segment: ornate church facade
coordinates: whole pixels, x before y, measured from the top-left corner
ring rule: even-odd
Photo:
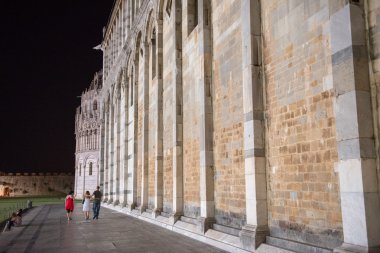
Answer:
[[[102,86],[102,73],[98,72],[94,76],[89,88],[84,91],[81,96],[81,105],[77,108],[75,118],[76,151],[75,156],[75,179],[74,194],[76,198],[82,198],[86,190],[87,191],[93,192],[99,184],[99,167],[100,133],[101,120],[100,115],[100,93]]]
[[[379,118],[380,46],[380,6],[376,0],[309,1],[275,0],[116,0],[103,36],[103,87],[99,94],[101,126],[100,133],[99,183],[104,194],[104,206],[117,210],[233,252],[271,252],[278,248],[301,252],[380,252],[379,151]],[[89,168],[88,162],[77,160],[78,168]],[[89,130],[77,125],[79,136]],[[79,191],[83,181],[78,180]]]

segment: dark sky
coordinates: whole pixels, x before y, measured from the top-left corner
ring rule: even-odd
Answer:
[[[47,0],[15,1],[2,1],[0,16],[0,109],[0,131],[1,135],[0,146],[0,171],[11,172],[73,172],[75,147],[74,124],[75,109],[80,103],[79,95],[90,83],[95,72],[102,68],[102,53],[91,48],[101,43],[102,37],[102,28],[106,25],[114,0],[71,0],[57,1]]]

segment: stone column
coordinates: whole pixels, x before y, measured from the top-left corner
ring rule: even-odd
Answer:
[[[149,47],[145,41],[144,43],[143,54],[142,58],[143,66],[143,97],[143,120],[142,127],[143,131],[142,140],[142,157],[141,157],[143,165],[142,165],[141,198],[140,213],[144,212],[148,206],[148,170],[149,162],[148,158],[149,152],[148,142],[149,138]]]
[[[243,248],[247,250],[253,251],[264,241],[268,231],[266,177],[265,154],[265,136],[264,113],[262,69],[261,52],[261,32],[260,7],[259,0],[242,0],[241,10],[242,12],[242,48],[243,84],[244,127],[245,181],[246,209],[246,224],[242,229],[239,236]]]
[[[76,157],[75,172],[75,183],[74,187],[75,195],[76,198],[78,194],[77,192],[78,176],[79,176],[78,171],[78,166],[77,162],[78,160]]]
[[[211,6],[209,0],[198,0],[198,15],[199,47],[198,52],[201,69],[200,70],[199,86],[200,106],[199,104],[200,112],[200,210],[200,216],[198,219],[198,229],[200,233],[204,233],[215,223],[214,216],[214,175],[213,168],[214,164],[213,157],[213,113],[211,88],[212,52],[211,29],[211,20],[210,22]]]
[[[332,65],[333,73],[333,82],[336,94],[335,108],[336,120],[336,131],[338,151],[338,159],[337,168],[339,173],[342,216],[343,223],[344,243],[333,252],[380,252],[380,208],[377,175],[376,158],[371,101],[367,48],[365,34],[365,23],[363,6],[351,4],[347,4],[331,16],[330,26],[331,32]]]
[[[109,137],[108,138],[109,132],[108,134],[109,126],[109,113],[108,102],[107,102],[104,109],[105,113],[104,114],[104,126],[103,151],[104,157],[103,161],[104,179],[104,198],[104,202],[107,202],[109,197],[109,190],[108,192],[109,180],[108,174],[109,166],[109,160],[108,162],[109,156],[109,149],[108,145]]]
[[[181,25],[182,19],[182,7],[179,1],[173,1],[174,7],[176,11],[172,13],[174,21],[171,25],[175,25],[175,40],[172,46],[175,50],[173,57],[172,66],[173,93],[173,106],[172,110],[173,114],[173,156],[172,166],[173,170],[173,208],[172,213],[170,216],[170,223],[173,224],[183,215],[183,131],[183,115],[182,111],[183,107],[182,102],[183,95],[182,94],[182,56],[181,58],[182,50],[182,29]]]
[[[157,86],[156,93],[157,102],[156,104],[157,108],[155,142],[156,143],[155,148],[155,200],[154,198],[155,205],[155,209],[153,212],[153,217],[158,216],[163,209],[163,91],[162,68],[163,57],[162,54],[163,47],[162,34],[163,30],[162,20],[157,20],[156,35],[156,57],[152,57],[152,59],[156,59],[156,62],[152,62],[154,65],[157,80]]]
[[[119,204],[120,174],[120,98],[119,94],[120,90],[119,88],[119,84],[117,84],[117,89],[115,101],[114,106],[114,138],[114,154],[113,158],[114,180],[113,193],[114,191],[114,200],[113,205],[117,205]]]
[[[91,134],[92,132],[91,137],[92,141],[91,148],[93,151],[95,148],[95,131],[93,128],[91,131]]]
[[[120,141],[121,145],[120,152],[120,164],[121,166],[120,171],[120,201],[123,208],[127,205],[128,181],[128,124],[127,124],[129,116],[128,111],[128,100],[129,102],[128,93],[128,81],[124,72],[123,76],[124,76],[122,84],[121,95],[122,93],[121,99],[120,123],[121,127],[120,132]]]
[[[109,111],[108,132],[108,144],[107,142],[108,148],[108,188],[109,198],[107,203],[109,204],[113,202],[113,159],[114,155],[113,148],[113,130],[114,126],[113,122],[114,120],[114,116],[113,101],[111,100],[109,104]]]
[[[96,136],[95,131],[97,130],[93,129],[92,132],[92,147],[93,151],[95,148],[96,140]]]
[[[84,163],[83,166],[83,180],[82,195],[81,197],[82,199],[85,193],[85,186],[86,172],[86,163]]]
[[[92,136],[92,130],[88,130],[87,135],[88,133],[87,138],[87,146],[88,148],[86,149],[91,150]]]
[[[91,150],[92,148],[92,130],[89,130],[88,133],[88,149]]]
[[[129,109],[128,126],[128,139],[130,143],[128,146],[131,148],[131,155],[128,155],[128,198],[127,202],[128,202],[127,208],[130,212],[132,210],[136,207],[137,199],[137,171],[136,173],[137,167],[137,138],[138,118],[137,101],[138,97],[137,86],[137,81],[138,71],[136,67],[138,65],[138,61],[135,61],[134,66],[131,71],[132,73],[130,79],[129,92],[130,92],[133,103]]]

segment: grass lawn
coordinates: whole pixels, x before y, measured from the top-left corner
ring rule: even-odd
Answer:
[[[50,196],[45,197],[41,196],[42,197],[14,197],[0,198],[0,222],[10,217],[11,214],[19,209],[24,208],[22,209],[26,208],[27,200],[31,200],[32,202],[32,206],[39,206],[47,204],[62,204],[62,206],[64,206],[65,200],[65,196],[58,197]],[[78,202],[80,202],[79,199]]]

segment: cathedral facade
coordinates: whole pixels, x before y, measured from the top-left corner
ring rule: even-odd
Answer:
[[[76,153],[75,154],[75,179],[74,194],[76,198],[82,198],[85,192],[88,191],[93,192],[99,184],[99,177],[100,133],[101,120],[100,115],[100,93],[102,86],[102,73],[101,71],[95,74],[89,88],[84,91],[81,96],[81,105],[77,108],[75,118]]]
[[[103,36],[103,87],[99,94],[101,124],[99,170],[98,180],[104,195],[103,205],[233,252],[269,252],[277,247],[299,252],[380,252],[379,151],[379,119],[380,45],[380,6],[376,0],[307,1],[284,0],[116,0]],[[77,124],[77,136],[87,145],[88,132],[100,130]],[[89,171],[88,159],[77,157],[77,171]],[[83,193],[84,178],[77,177],[77,193]]]

